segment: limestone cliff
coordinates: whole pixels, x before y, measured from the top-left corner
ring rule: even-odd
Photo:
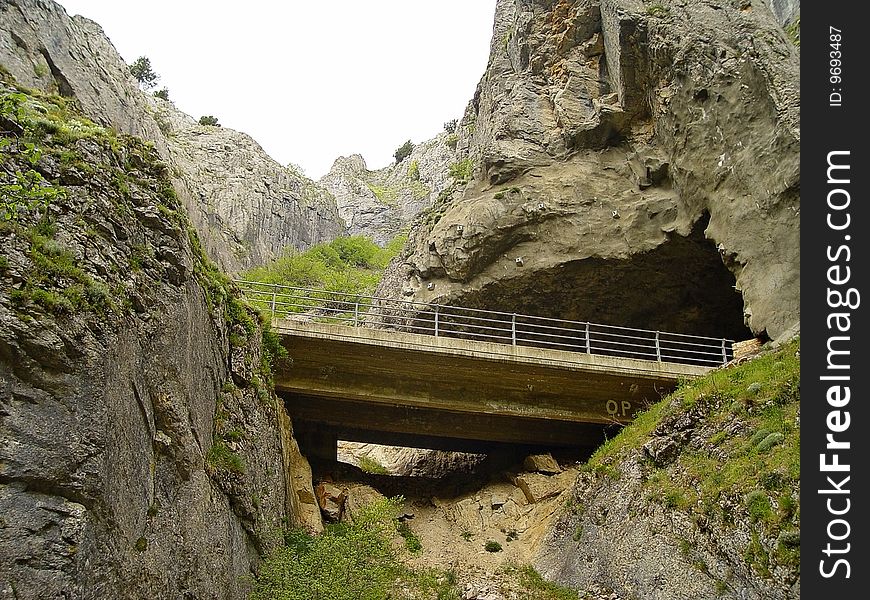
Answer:
[[[456,160],[455,146],[456,140],[452,133],[444,132],[433,138],[415,146],[411,154],[400,162],[376,171],[369,171],[361,155],[337,158],[329,173],[318,182],[335,197],[339,214],[345,222],[351,235],[366,235],[382,246],[401,232],[424,209],[432,205],[443,191],[454,182],[449,173],[450,167]]]
[[[292,169],[279,165],[248,135],[228,128],[202,125],[164,100],[151,97],[149,106],[166,139],[168,159],[173,166],[174,184],[194,200],[188,205],[206,249],[215,257],[226,272],[233,272],[263,264],[279,255],[286,248],[303,250],[322,241],[329,241],[345,233],[345,226],[337,211],[334,198],[318,184]]]
[[[799,321],[799,54],[766,4],[757,0],[713,4],[697,0],[642,2],[638,0],[499,0],[488,67],[459,127],[458,153],[473,162],[477,179],[464,193],[433,208],[416,221],[402,264],[396,264],[379,292],[406,295],[418,301],[461,304],[656,329],[744,338],[751,332],[778,338],[797,329]]]
[[[198,128],[190,117],[140,91],[128,68],[98,24],[79,16],[69,17],[61,6],[50,0],[3,0],[0,4],[0,63],[24,85],[76,99],[84,113],[100,124],[151,141],[169,165],[174,184],[209,255],[227,272],[235,272],[261,263],[280,254],[285,247],[304,248],[320,241],[328,241],[346,231],[331,197],[308,180],[276,163],[249,136],[224,128]]]
[[[74,112],[63,97],[19,93],[8,84],[0,84],[0,180],[4,211],[0,249],[0,598],[238,598],[245,595],[246,577],[273,542],[271,532],[286,523],[303,523],[313,501],[308,465],[300,455],[285,411],[266,386],[260,328],[255,316],[236,299],[227,280],[207,261],[169,180],[169,169],[148,143],[102,128]]]

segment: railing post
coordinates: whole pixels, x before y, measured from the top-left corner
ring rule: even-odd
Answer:
[[[656,330],[655,342],[657,361],[661,363],[661,355],[660,336],[660,332]]]
[[[438,338],[439,330],[439,306],[437,305],[435,306],[434,319],[434,336]]]
[[[270,308],[271,316],[272,320],[276,318],[276,306],[277,288],[273,288],[273,290]]]
[[[586,321],[585,327],[586,349],[586,354],[591,354],[590,328],[590,323]]]
[[[723,337],[722,342],[722,352],[723,364],[727,364],[728,361],[726,347],[726,341]]]
[[[355,304],[354,317],[354,327],[358,327],[359,325],[359,303],[358,300]]]
[[[516,313],[512,314],[512,345],[516,346],[517,339],[516,324],[516,319],[517,315],[515,314]]]

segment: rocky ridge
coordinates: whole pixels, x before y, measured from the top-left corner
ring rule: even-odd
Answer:
[[[741,339],[752,333],[787,338],[799,323],[799,54],[765,4],[746,1],[713,6],[702,1],[570,0],[543,3],[524,0],[500,0],[497,5],[489,65],[459,127],[458,153],[474,163],[476,179],[466,192],[421,216],[412,228],[407,253],[384,282],[379,293],[413,297],[416,301],[458,304]]]
[[[287,247],[302,249],[321,241],[328,241],[344,233],[345,225],[337,215],[334,200],[305,177],[276,163],[247,135],[224,128],[202,127],[168,103],[159,101],[140,91],[128,68],[98,24],[80,16],[69,16],[56,2],[37,0],[6,0],[0,4],[0,62],[22,85],[76,99],[83,113],[100,124],[151,141],[171,168],[172,180],[210,257],[226,272],[238,272],[276,257]]]
[[[366,235],[382,247],[404,230],[417,214],[432,205],[443,191],[454,183],[449,174],[450,165],[456,161],[455,144],[452,132],[444,132],[431,139],[416,145],[409,156],[399,162],[379,170],[369,171],[362,156],[358,154],[337,158],[329,172],[318,182],[334,196],[340,217],[346,222],[350,235]]]
[[[0,512],[0,598],[42,598],[243,597],[245,580],[274,541],[272,531],[286,523],[319,527],[307,463],[300,453],[283,406],[267,387],[262,333],[256,316],[237,300],[227,280],[206,259],[169,180],[169,169],[149,144],[98,126],[69,109],[70,102],[59,96],[21,94],[1,83],[4,111],[0,123],[5,146],[0,157],[4,204],[18,209],[0,228]],[[20,172],[37,186],[14,187]],[[26,143],[34,143],[39,152],[28,154]]]

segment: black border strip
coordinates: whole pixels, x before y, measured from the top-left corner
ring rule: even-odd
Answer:
[[[870,31],[858,12],[867,12],[864,2],[805,3],[802,7],[801,55],[802,138],[801,277],[802,284],[801,487],[801,587],[806,598],[866,598],[870,576],[870,560],[867,549],[870,539],[866,516],[870,506],[870,474],[867,469],[870,422],[868,387],[870,372],[867,307],[870,297],[866,283],[870,260],[867,238],[870,231],[868,141],[866,135],[870,101],[864,81]]]

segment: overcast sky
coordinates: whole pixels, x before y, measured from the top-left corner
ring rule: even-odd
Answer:
[[[422,2],[403,0],[258,0],[234,1],[134,0],[59,0],[70,14],[81,14],[99,23],[128,64],[146,54],[177,107],[196,118],[205,114],[215,115],[223,125],[246,132],[256,139],[279,163],[296,162],[315,180],[327,172],[336,156],[361,153],[371,169],[389,165],[394,150],[409,138],[416,143],[434,136],[448,119],[460,118],[487,63],[495,0],[442,0]]]

